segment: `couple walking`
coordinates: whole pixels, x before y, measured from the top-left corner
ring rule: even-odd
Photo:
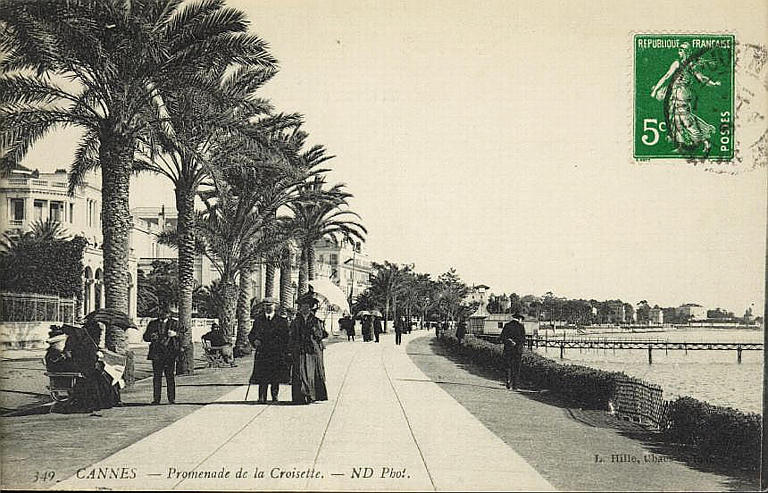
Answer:
[[[323,360],[324,345],[322,340],[328,336],[321,321],[311,312],[318,302],[310,292],[297,299],[298,312],[290,325],[286,317],[277,315],[275,309],[276,303],[273,298],[265,298],[262,302],[264,310],[254,321],[249,337],[250,342],[255,349],[254,366],[250,380],[250,384],[258,384],[258,403],[266,403],[267,391],[269,386],[272,400],[277,403],[280,383],[291,383],[293,403],[302,404],[327,400],[327,393]]]

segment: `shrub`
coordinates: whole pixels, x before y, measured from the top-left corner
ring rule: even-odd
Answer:
[[[717,457],[755,472],[759,467],[761,440],[761,415],[754,413],[747,413],[731,408],[716,406],[688,397],[681,397],[669,403],[666,426],[663,431],[663,438],[668,442],[688,445],[695,449],[700,459]]]
[[[761,415],[724,407],[714,406],[690,397],[681,397],[669,403],[666,418],[660,436],[664,442],[691,446],[696,452],[695,460],[709,460],[714,457],[724,463],[733,464],[753,472],[757,471],[760,465],[761,431]],[[562,364],[526,350],[523,354],[521,373],[523,379],[540,388],[550,389],[570,402],[586,408],[606,410],[616,387],[618,378],[627,377],[623,372],[610,372],[572,364]],[[502,346],[470,336],[465,337],[463,345],[450,333],[446,333],[439,342],[453,352],[469,359],[478,366],[503,370]]]
[[[614,393],[616,377],[625,375],[621,373],[604,371],[577,365],[563,365],[525,349],[523,353],[521,372],[522,379],[536,386],[549,389],[579,406],[592,409],[608,409],[608,402]],[[455,352],[467,357],[479,366],[504,370],[503,349],[502,344],[496,344],[467,335],[461,345],[451,331],[447,331],[442,338],[443,344],[449,347]]]

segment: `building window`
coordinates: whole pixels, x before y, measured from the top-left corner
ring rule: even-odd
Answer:
[[[497,327],[501,329],[503,329],[503,324],[504,326],[503,322],[497,322]]]
[[[10,203],[11,207],[10,209],[11,215],[11,220],[18,221],[24,221],[24,199],[10,199]]]
[[[72,223],[73,223],[74,211],[74,205],[75,204],[71,203],[69,205],[69,222]]]
[[[34,200],[34,220],[44,221],[44,211],[47,206],[47,201],[43,200]]]
[[[330,258],[329,263],[333,265],[339,264],[338,263],[338,255],[336,254],[330,254]]]
[[[52,221],[62,222],[63,218],[63,213],[64,205],[62,202],[58,202],[50,201],[50,217]]]

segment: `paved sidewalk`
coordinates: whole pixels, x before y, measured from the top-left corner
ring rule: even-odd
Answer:
[[[567,407],[547,392],[528,391],[514,392],[504,388],[502,373],[481,368],[454,354],[431,337],[412,340],[406,351],[420,369],[505,442],[509,444],[558,489],[573,491],[754,491],[758,489],[757,479],[710,461],[696,461],[696,450],[679,450],[660,443],[645,428],[619,420],[605,412]]]
[[[515,452],[416,367],[404,350],[409,337],[404,337],[403,346],[394,346],[392,335],[384,335],[381,343],[339,343],[327,348],[325,358],[330,401],[303,406],[255,404],[256,389],[252,387],[247,404],[243,401],[247,386],[237,387],[219,399],[56,485],[56,489],[264,490],[410,490],[431,491],[454,490],[553,490],[552,485]],[[283,387],[281,399],[290,399],[289,388]]]

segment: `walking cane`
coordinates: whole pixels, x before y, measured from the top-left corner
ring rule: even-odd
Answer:
[[[245,397],[244,402],[247,402],[248,394],[250,389],[251,383],[249,378],[249,381]]]

